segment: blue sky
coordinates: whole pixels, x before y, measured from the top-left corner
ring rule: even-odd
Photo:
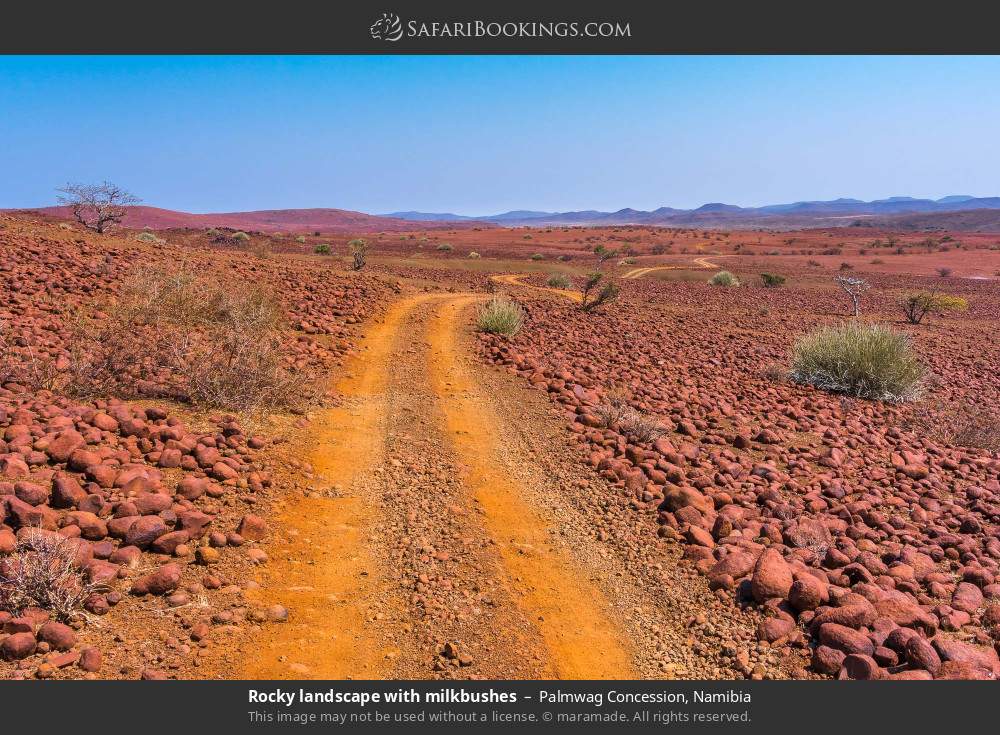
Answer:
[[[377,213],[407,209],[480,215],[521,208],[549,210],[687,207],[718,201],[747,206],[807,199],[1000,194],[1000,57],[296,57],[0,57],[0,208],[53,204],[56,187],[68,181],[114,180],[154,205],[196,212],[327,206]]]

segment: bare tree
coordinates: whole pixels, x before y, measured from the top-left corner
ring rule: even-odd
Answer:
[[[836,280],[838,284],[847,294],[851,300],[853,307],[855,317],[860,316],[860,301],[862,294],[871,288],[871,284],[863,279],[859,278],[844,276],[837,276]]]
[[[62,192],[58,198],[60,203],[70,207],[76,220],[86,227],[99,233],[103,233],[112,226],[120,224],[126,215],[130,206],[138,204],[141,200],[127,191],[105,180],[102,184],[86,184],[70,183],[56,191]]]

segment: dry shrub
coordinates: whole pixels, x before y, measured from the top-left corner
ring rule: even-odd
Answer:
[[[929,438],[938,443],[962,447],[982,449],[992,453],[1000,453],[1000,414],[993,409],[977,404],[952,404],[939,401],[915,407],[907,423],[907,428],[915,433]]]
[[[611,391],[607,401],[594,409],[594,413],[600,422],[602,427],[606,429],[616,429],[634,443],[643,444],[654,441],[665,433],[665,429],[653,418],[648,416],[630,405],[624,395],[616,391]]]
[[[20,616],[26,608],[37,607],[50,611],[57,620],[70,621],[83,615],[83,605],[91,595],[106,591],[107,586],[90,582],[86,574],[77,564],[79,542],[49,531],[32,528],[21,534],[14,552],[0,563],[0,608],[15,616]]]
[[[65,381],[66,392],[79,396],[135,395],[143,383],[152,383],[161,393],[207,407],[243,413],[303,407],[314,395],[312,374],[288,369],[282,354],[282,312],[271,293],[256,285],[238,281],[223,285],[183,264],[175,268],[163,267],[135,271],[125,279],[119,299],[102,319],[77,314],[70,323],[69,364]]]
[[[31,391],[52,390],[58,382],[59,374],[55,361],[40,355],[28,344],[21,346],[15,345],[14,340],[10,337],[8,325],[0,319],[0,384],[13,383],[24,387]]]

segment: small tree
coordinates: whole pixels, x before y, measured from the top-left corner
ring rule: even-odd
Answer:
[[[594,249],[594,253],[597,257],[597,271],[600,271],[603,265],[606,261],[614,259],[618,254],[618,249],[608,249],[602,244],[598,244]]]
[[[871,288],[871,284],[863,279],[859,278],[844,276],[837,276],[836,281],[841,288],[848,295],[851,300],[855,317],[860,316],[860,299],[864,292]]]
[[[968,307],[968,302],[963,298],[946,294],[938,294],[934,292],[923,291],[906,295],[900,303],[907,321],[918,326],[925,317],[931,314],[941,314],[953,311],[965,311]]]
[[[101,184],[68,184],[56,191],[62,192],[58,198],[60,203],[71,208],[73,215],[77,221],[89,229],[101,234],[114,225],[119,225],[126,215],[129,207],[138,204],[141,200],[125,190],[112,183],[106,181]]]
[[[598,271],[587,275],[583,288],[582,293],[581,309],[586,312],[590,312],[595,310],[602,305],[610,302],[617,298],[620,292],[619,287],[614,283],[608,281],[598,293],[591,299],[591,295],[603,279],[604,274]]]
[[[362,270],[366,263],[366,258],[369,248],[368,242],[364,239],[360,238],[350,240],[348,246],[353,257],[353,270]]]

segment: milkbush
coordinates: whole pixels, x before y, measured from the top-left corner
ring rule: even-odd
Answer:
[[[524,311],[520,304],[501,296],[495,296],[480,309],[477,322],[480,330],[488,333],[508,336],[513,336],[522,328],[524,319]]]
[[[726,287],[736,287],[740,285],[739,281],[735,275],[728,271],[723,270],[713,275],[709,281],[709,284],[713,286]]]
[[[821,389],[872,400],[899,401],[911,400],[918,395],[925,370],[913,353],[907,336],[887,326],[851,321],[835,326],[822,328],[800,338],[794,345],[791,376],[796,382],[809,384]]]

